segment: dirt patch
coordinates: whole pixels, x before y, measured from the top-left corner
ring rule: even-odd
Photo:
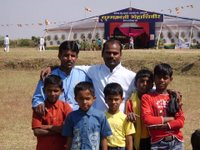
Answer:
[[[200,60],[193,62],[182,62],[177,61],[173,62],[168,62],[172,67],[173,65],[174,72],[175,74],[180,75],[185,75],[200,76]],[[157,64],[161,62],[162,61],[154,60],[156,61],[142,60],[128,60],[123,62],[124,66],[125,66],[130,69],[137,72],[139,70],[143,68],[147,68],[151,70],[152,70],[156,63]]]
[[[47,66],[51,66],[54,65],[59,64],[59,63],[58,59],[54,59],[40,58],[34,58],[36,59],[22,60],[15,59],[17,60],[10,60],[2,62],[0,66],[0,69],[13,69],[22,70],[20,69],[28,70],[33,69],[37,70],[43,68]]]
[[[21,60],[10,60],[2,62],[1,61],[0,69],[9,69],[24,70],[28,70],[32,69],[39,70],[47,66],[59,65],[59,60],[57,59],[39,58],[35,58],[37,59]],[[180,75],[187,75],[200,76],[200,59],[194,62],[180,61],[171,61],[167,63],[169,63],[173,66],[174,70],[174,73]],[[135,72],[143,68],[147,68],[151,70],[152,70],[155,65],[161,62],[160,60],[153,60],[155,61],[149,60],[124,60],[122,62],[124,66]],[[88,65],[92,65],[90,64],[92,63],[82,59],[79,59],[78,65],[83,65],[81,64]]]

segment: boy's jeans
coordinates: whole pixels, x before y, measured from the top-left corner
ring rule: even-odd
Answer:
[[[184,146],[183,142],[181,142],[176,139],[173,140],[169,142],[166,142],[162,140],[156,143],[151,144],[151,150],[184,150]]]

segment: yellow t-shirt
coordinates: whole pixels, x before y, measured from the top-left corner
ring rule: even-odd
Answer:
[[[140,105],[142,104],[140,104],[141,100],[138,97],[137,92],[136,92],[132,94],[131,99],[133,100],[131,100],[134,112],[135,113],[140,116],[140,118],[137,118],[136,122],[135,123],[136,133],[134,135],[134,146],[136,150],[139,150],[140,140],[141,139],[150,137],[149,133],[146,127],[141,119]]]
[[[126,116],[125,114],[120,111],[119,112],[113,115],[107,112],[106,111],[106,116],[109,123],[112,131],[112,135],[107,138],[108,142],[108,146],[113,147],[125,147],[126,145],[126,136],[135,133],[135,129],[133,124],[132,123],[127,121]]]

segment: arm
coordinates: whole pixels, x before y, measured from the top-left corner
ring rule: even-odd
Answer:
[[[34,135],[37,136],[54,135],[52,134],[61,134],[62,129],[62,125],[60,126],[46,125],[41,125],[41,127],[39,128],[34,129]]]
[[[56,134],[56,133],[47,129],[38,128],[34,128],[36,129],[33,129],[34,135],[37,136],[43,136]]]
[[[39,104],[38,106],[34,107],[33,108],[34,111],[39,115],[45,115],[45,107],[43,103]]]
[[[155,116],[153,115],[153,111],[152,107],[153,103],[152,101],[153,101],[150,97],[150,96],[146,94],[142,96],[141,107],[141,113],[142,119],[145,125],[146,124],[148,126],[150,125],[163,124],[163,117],[161,116]]]
[[[184,124],[184,120],[185,120],[184,114],[182,110],[182,108],[179,110],[180,111],[175,114],[175,119],[174,120],[167,123],[169,127],[169,128],[173,130],[174,129],[178,129],[183,128]]]
[[[107,143],[107,139],[108,138],[105,137],[101,138],[101,150],[107,150],[108,148]]]
[[[163,117],[163,123],[167,123],[174,120],[174,117]]]
[[[66,146],[65,150],[70,150],[72,143],[72,138],[71,137],[67,137]]]
[[[132,101],[133,100],[127,100],[125,106],[125,112],[127,115],[127,120],[134,123],[136,121],[136,115],[133,110]],[[139,116],[140,115],[137,116],[138,118]]]
[[[61,126],[51,126],[50,125],[49,130],[55,133],[57,133],[61,134],[63,125],[59,125]]]
[[[42,80],[40,80],[37,85],[36,89],[32,98],[32,106],[34,111],[39,114],[43,115],[45,111],[44,108],[44,104],[45,96],[43,90],[44,85]]]
[[[49,75],[51,74],[52,70],[53,70],[59,67],[60,66],[55,65],[57,66],[49,66],[41,70],[40,75],[40,79],[43,80]]]
[[[127,135],[126,138],[126,150],[133,150],[133,135],[131,134],[132,135]]]
[[[82,65],[80,66],[75,66],[75,68],[77,68],[85,72],[86,75],[90,77],[88,78],[91,78],[88,72],[91,66]]]

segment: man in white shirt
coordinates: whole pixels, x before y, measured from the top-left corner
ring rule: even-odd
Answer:
[[[122,66],[121,62],[122,50],[122,46],[120,42],[117,40],[111,39],[107,41],[106,41],[103,47],[102,54],[105,64],[94,65],[90,66],[79,66],[80,69],[84,70],[89,77],[92,81],[94,85],[95,90],[96,100],[93,105],[94,107],[103,111],[106,111],[108,107],[106,103],[105,103],[103,91],[105,86],[109,83],[115,82],[120,84],[122,86],[123,90],[123,97],[124,99],[120,106],[120,110],[124,112],[125,105],[125,101],[130,97],[132,93],[135,89],[134,81],[135,75],[135,73],[129,70]]]
[[[95,93],[96,99],[93,105],[96,108],[102,111],[106,111],[108,107],[106,103],[105,103],[103,91],[106,85],[109,83],[115,82],[120,84],[122,86],[123,90],[123,97],[124,99],[120,106],[120,110],[124,113],[125,105],[125,101],[129,98],[130,98],[132,93],[135,89],[134,81],[135,75],[135,73],[127,69],[121,65],[122,47],[121,43],[117,40],[113,39],[110,39],[104,43],[102,53],[102,57],[104,61],[105,64],[94,65],[90,66],[75,66],[78,68],[84,71],[85,71],[88,76],[92,81],[95,89]],[[50,68],[49,68],[42,71],[41,76],[50,73]]]
[[[44,50],[45,52],[45,46],[44,45],[45,41],[43,37],[41,37],[40,40],[39,50],[41,51]]]
[[[7,34],[4,39],[4,50],[5,52],[9,52],[9,38]]]

